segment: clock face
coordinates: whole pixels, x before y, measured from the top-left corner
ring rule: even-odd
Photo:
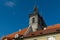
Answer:
[[[17,34],[16,33],[15,38],[18,38],[20,36]]]

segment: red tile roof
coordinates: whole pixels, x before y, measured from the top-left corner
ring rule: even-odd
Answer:
[[[26,38],[34,36],[42,35],[52,33],[59,32],[60,30],[60,24],[55,24],[57,25],[49,26],[45,29],[47,30],[41,30],[34,32],[29,33],[31,34],[27,34],[27,36],[23,36]],[[57,30],[58,30],[58,31],[57,32]]]
[[[23,37],[28,37],[40,35],[52,33],[57,32],[56,30],[59,29],[60,31],[60,24],[55,24],[57,25],[49,26],[45,29],[47,30],[41,30],[34,32],[30,32],[32,33],[26,34],[28,35]],[[5,37],[2,38],[6,38],[6,37],[10,39],[14,38],[15,34],[19,34],[22,35],[26,32],[28,28],[21,30],[20,32],[16,32]]]
[[[15,34],[18,34],[23,35],[27,30],[27,28],[26,28],[22,30],[21,31],[10,34],[2,38],[5,39],[6,38],[11,39],[15,37]]]

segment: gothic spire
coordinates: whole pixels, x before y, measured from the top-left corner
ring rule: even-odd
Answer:
[[[38,13],[37,2],[39,0],[34,0],[34,7],[33,11],[34,9],[34,14],[37,14]]]
[[[34,12],[34,14],[38,14],[38,10],[37,6],[34,6],[34,10],[33,8]]]

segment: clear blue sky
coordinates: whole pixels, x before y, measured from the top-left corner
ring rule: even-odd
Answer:
[[[29,19],[29,17],[28,17],[31,12],[33,11],[34,4],[34,0],[0,0],[0,37],[10,34],[19,30],[20,29],[22,29],[28,27],[29,23],[28,25]],[[37,3],[38,1],[37,5],[40,13],[43,17],[45,21],[48,26],[50,25],[59,24],[60,22],[60,0],[38,0]]]

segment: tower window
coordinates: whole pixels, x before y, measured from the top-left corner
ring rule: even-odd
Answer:
[[[35,21],[35,18],[32,18],[32,23],[36,22]]]

